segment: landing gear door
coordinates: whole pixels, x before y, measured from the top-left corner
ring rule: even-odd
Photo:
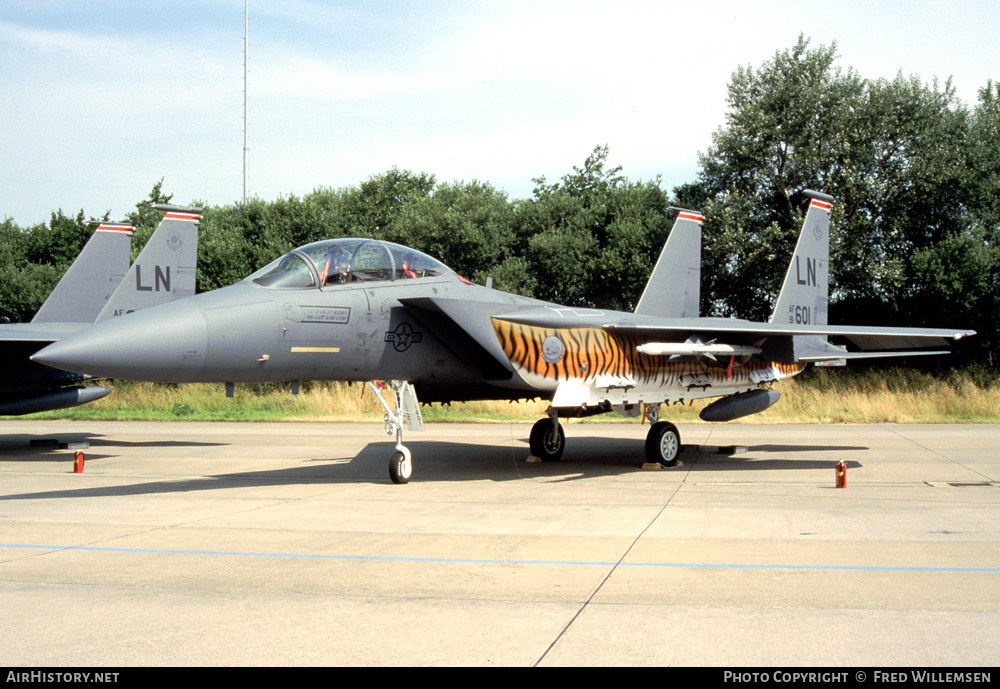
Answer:
[[[414,387],[411,383],[403,383],[401,390],[400,399],[406,420],[409,431],[425,431],[424,424]]]

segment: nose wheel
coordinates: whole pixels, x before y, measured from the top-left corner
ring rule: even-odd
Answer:
[[[397,445],[396,450],[390,459],[389,468],[389,474],[390,478],[394,484],[405,484],[409,482],[412,474],[412,467],[410,451],[405,446]]]

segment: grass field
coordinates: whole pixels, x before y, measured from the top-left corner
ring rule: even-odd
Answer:
[[[762,413],[739,420],[744,423],[880,423],[1000,423],[1000,382],[989,376],[958,372],[935,376],[909,369],[857,372],[846,370],[811,369],[798,377],[774,386],[783,396],[779,403]],[[93,420],[313,421],[318,422],[380,421],[384,412],[366,387],[358,384],[332,383],[303,384],[301,393],[293,396],[288,385],[237,385],[235,398],[226,398],[222,384],[162,385],[143,383],[111,382],[114,392],[105,399],[77,408],[37,414],[28,417]],[[424,419],[431,422],[531,422],[543,416],[548,402],[539,400],[528,402],[476,402],[423,406]],[[668,406],[661,409],[661,417],[684,423],[699,422],[698,414],[712,399]],[[631,421],[613,414],[590,417],[595,422]],[[391,394],[384,394],[391,408]]]

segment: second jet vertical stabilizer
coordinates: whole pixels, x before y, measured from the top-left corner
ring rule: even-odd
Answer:
[[[165,215],[128,272],[97,318],[98,322],[160,304],[192,296],[195,292],[198,232],[202,210],[197,208],[157,204],[152,208],[165,211]]]
[[[701,251],[701,230],[704,219],[700,212],[678,209],[679,213],[643,293],[635,309],[637,315],[652,316],[666,318],[695,318],[699,316]]]
[[[87,242],[81,252],[32,319],[32,323],[91,323],[97,318],[128,270],[130,247],[134,229],[131,225],[118,223],[101,223]]]

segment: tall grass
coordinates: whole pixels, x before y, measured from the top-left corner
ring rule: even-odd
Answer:
[[[780,403],[770,410],[772,418],[803,422],[846,422],[947,423],[1000,421],[1000,386],[994,378],[977,371],[952,371],[942,376],[935,376],[918,370],[897,368],[856,372],[815,368],[795,379]]]
[[[910,369],[856,371],[814,368],[794,379],[776,385],[783,399],[766,412],[741,419],[745,423],[794,423],[869,422],[928,423],[1000,422],[1000,385],[994,377],[975,372],[954,371],[939,377]],[[305,421],[327,422],[380,421],[385,412],[365,385],[319,382],[303,383],[300,395],[293,395],[287,385],[237,385],[234,398],[226,398],[222,384],[169,385],[115,381],[107,384],[115,390],[106,398],[81,407],[33,415],[28,418],[67,418],[89,420]],[[542,400],[523,402],[473,402],[423,406],[424,419],[431,422],[529,422],[544,416],[548,403]],[[698,414],[712,399],[662,407],[661,416],[681,423],[699,422]],[[589,419],[597,422],[628,421],[611,413]],[[392,408],[392,394],[385,390],[383,397]]]

